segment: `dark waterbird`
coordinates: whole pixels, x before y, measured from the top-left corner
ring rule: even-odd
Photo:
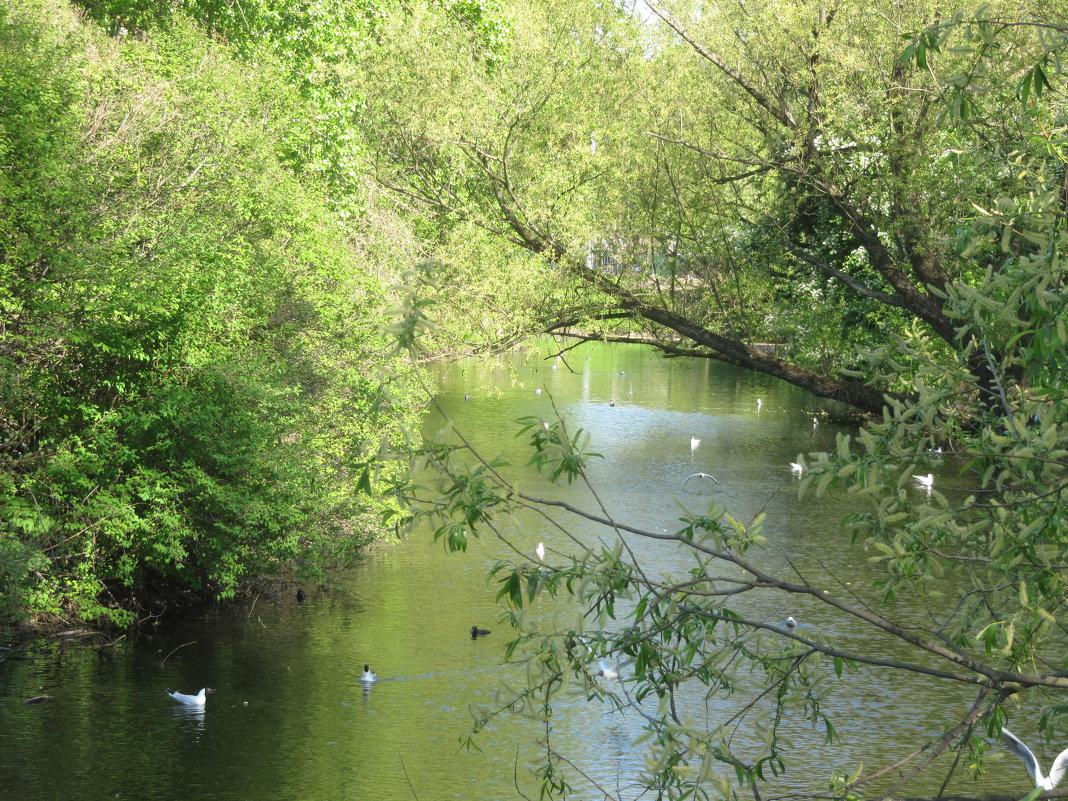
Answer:
[[[473,639],[478,637],[487,635],[491,633],[491,631],[486,629],[479,628],[473,625],[470,631]]]

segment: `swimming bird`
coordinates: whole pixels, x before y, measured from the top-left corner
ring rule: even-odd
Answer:
[[[812,418],[812,421],[814,430],[817,426],[818,427],[819,423],[818,419],[815,417]]]
[[[535,394],[538,395],[539,395],[542,393],[542,389],[540,388],[536,388],[535,390]]]
[[[471,637],[474,639],[480,636],[484,636],[489,634],[492,632],[489,630],[480,628],[476,626],[472,626],[471,631]]]
[[[762,399],[758,398],[756,402],[756,406],[759,413],[762,407]]]
[[[470,393],[466,393],[464,399],[466,401],[470,401],[472,397]]]
[[[691,437],[690,444],[692,450],[696,450],[699,445],[701,440],[695,437]]]
[[[368,664],[364,664],[364,671],[360,678],[360,682],[371,683],[376,682],[377,678],[376,673],[371,671]]]
[[[630,661],[613,663],[605,658],[599,658],[599,670],[594,674],[603,678],[612,679],[620,678],[620,671],[625,667],[629,665]]]
[[[539,542],[536,548],[535,547],[535,552],[539,560],[540,561],[544,561],[546,550],[543,542]]]
[[[1047,790],[1053,790],[1060,781],[1068,768],[1068,749],[1063,750],[1055,759],[1048,776],[1043,774],[1037,758],[1029,748],[1006,728],[1001,728],[1003,743],[1023,761],[1025,767],[1035,786]]]
[[[793,616],[788,616],[783,623],[786,628],[793,629],[798,627],[798,622]]]
[[[803,474],[804,467],[802,463],[791,462],[790,465],[792,473],[799,475]]]
[[[296,599],[298,603],[302,603],[306,599],[306,594],[302,587],[298,587],[296,595]]]
[[[682,483],[686,483],[686,481],[696,477],[710,479],[719,485],[720,483],[713,475],[703,472],[699,472],[692,474],[685,479],[684,479]]]
[[[167,694],[171,696],[176,701],[183,704],[195,706],[204,706],[206,703],[207,688],[202,688],[197,695],[192,695],[166,690]]]
[[[566,644],[566,649],[570,657],[574,658],[576,649],[581,645],[585,650],[589,645],[589,638],[579,635],[570,635]]]
[[[928,489],[932,487],[934,478],[933,474],[930,473],[926,475],[913,475],[913,478],[922,486]]]
[[[619,674],[618,667],[614,666],[605,659],[601,658],[599,661],[600,668],[596,674],[605,678],[618,678]]]

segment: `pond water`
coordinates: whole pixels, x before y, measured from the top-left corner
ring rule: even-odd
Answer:
[[[145,636],[100,651],[72,639],[34,646],[23,660],[0,660],[0,798],[44,799],[493,799],[537,797],[538,724],[520,716],[498,717],[476,740],[481,751],[462,747],[475,709],[503,705],[524,668],[503,658],[511,629],[501,620],[487,572],[497,559],[544,541],[550,563],[574,546],[557,531],[531,515],[494,537],[476,540],[465,554],[447,554],[425,531],[377,547],[334,588],[311,588],[299,604],[293,587],[244,607],[217,608],[160,624]],[[854,429],[834,406],[786,385],[709,361],[659,358],[639,346],[588,346],[557,360],[531,350],[497,362],[468,362],[441,368],[440,412],[429,412],[424,433],[432,437],[444,428],[443,412],[485,455],[505,455],[526,490],[593,508],[590,493],[579,486],[555,488],[531,471],[515,421],[522,416],[563,417],[572,430],[582,428],[601,457],[589,469],[598,497],[614,518],[654,531],[675,529],[684,509],[701,512],[715,499],[744,521],[765,512],[767,548],[753,558],[769,569],[791,569],[838,592],[872,596],[870,554],[851,544],[839,521],[853,507],[841,496],[799,499],[789,464],[802,452],[832,448],[836,432]],[[775,784],[783,792],[824,792],[829,765],[848,771],[861,760],[869,770],[905,753],[964,714],[973,700],[970,692],[948,682],[904,680],[885,670],[866,668],[832,684],[823,708],[834,717],[842,742],[828,747],[821,732],[800,724],[789,731],[801,764]],[[563,699],[554,722],[556,742],[600,784],[625,798],[639,797],[632,783],[643,765],[642,718],[578,696]],[[896,648],[819,605],[766,596],[747,601],[746,613],[771,621],[791,614],[848,648],[897,657]],[[992,760],[983,783],[953,781],[954,792],[1024,792],[1029,785],[1020,763],[1009,754]],[[673,545],[633,538],[636,554],[653,572],[682,571],[689,560]],[[204,685],[217,689],[201,712],[177,705],[163,693],[166,688],[195,693]],[[1014,714],[1013,729],[1038,750],[1026,704]],[[923,620],[928,611],[903,598],[894,613],[907,620]],[[695,715],[731,714],[739,701],[695,706]],[[908,786],[907,795],[934,794],[941,773]],[[546,625],[571,613],[560,604],[532,613]],[[357,680],[367,662],[381,679],[371,686]],[[580,782],[574,798],[604,797]],[[742,721],[738,741],[760,740]],[[22,700],[43,693],[54,700],[26,706]],[[492,629],[492,634],[472,640],[471,625]],[[720,481],[683,479],[702,470]],[[579,537],[605,535],[576,523]]]

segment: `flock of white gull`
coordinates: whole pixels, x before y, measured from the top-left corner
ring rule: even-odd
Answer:
[[[1054,761],[1049,774],[1043,773],[1037,758],[1029,748],[1006,728],[1001,728],[1002,738],[1006,746],[1020,758],[1036,787],[1046,790],[1054,789],[1068,769],[1068,748],[1061,752]],[[203,688],[195,695],[166,691],[178,703],[201,707],[205,706],[208,694],[215,691],[209,688]],[[626,663],[615,663],[603,658],[599,660],[596,675],[610,679],[618,678]],[[369,664],[365,664],[359,680],[365,686],[375,683],[378,679],[377,674],[371,670]],[[930,491],[934,482],[933,473],[913,476],[919,486]],[[697,472],[688,476],[682,483],[694,478],[709,479],[717,484],[721,483],[711,473]],[[782,624],[789,629],[794,629],[801,625],[793,616],[788,616]],[[473,626],[471,630],[472,639],[490,634],[489,630]],[[546,550],[543,542],[539,542],[535,550],[538,560],[544,561]],[[805,469],[803,463],[791,462],[790,467],[794,474],[801,475]],[[700,445],[701,440],[695,436],[690,438],[691,451],[696,451]],[[819,421],[813,416],[813,428],[818,427]],[[762,401],[757,399],[757,410],[762,409]],[[540,395],[540,389],[535,391]]]
[[[1063,750],[1054,760],[1049,773],[1044,773],[1037,758],[1027,745],[1006,728],[1001,728],[1002,741],[1022,762],[1035,787],[1051,791],[1061,782],[1068,767],[1068,749]],[[195,695],[166,690],[167,694],[178,703],[201,709],[205,707],[208,695],[216,691],[211,688],[204,687]],[[631,663],[599,658],[598,670],[593,674],[606,679],[620,679],[622,670]],[[378,681],[377,673],[372,671],[369,664],[364,664],[359,680],[365,689]],[[787,629],[793,630],[805,625],[791,615],[779,624]],[[489,630],[473,625],[470,631],[473,639],[490,634]],[[544,562],[545,550],[544,543],[539,542],[535,550],[539,560]]]
[[[934,476],[931,472],[925,475],[913,475],[912,477],[919,487],[930,493],[934,485]],[[714,475],[704,472],[698,472],[687,476],[683,483],[694,478],[702,478],[709,479],[718,484],[722,484]],[[799,462],[790,462],[790,468],[792,473],[797,476],[801,476],[805,469],[804,464]],[[691,452],[696,452],[701,442],[700,438],[691,436],[690,441]],[[817,417],[812,417],[813,429],[819,427],[819,421]],[[934,456],[939,456],[943,453],[940,447],[931,452]],[[756,402],[757,412],[762,409],[762,401],[759,397]]]
[[[1002,741],[1022,762],[1035,787],[1045,790],[1052,790],[1061,782],[1068,767],[1068,749],[1063,750],[1054,760],[1049,773],[1044,773],[1037,758],[1030,748],[1006,728],[1001,728]],[[168,694],[178,703],[201,708],[205,707],[208,694],[216,691],[209,688],[202,688],[198,694],[194,695],[166,690]],[[616,679],[620,677],[622,669],[628,666],[629,662],[614,662],[601,657],[595,675],[608,679]],[[365,688],[378,681],[377,675],[366,663],[359,680]],[[791,630],[803,625],[790,615],[781,625]],[[472,627],[472,637],[491,633],[487,630]]]

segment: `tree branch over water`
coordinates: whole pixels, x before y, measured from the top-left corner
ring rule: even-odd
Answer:
[[[910,687],[977,688],[924,744],[862,776],[824,775],[836,798],[899,772],[934,773],[937,755],[957,751],[938,783],[983,765],[986,736],[995,738],[1018,697],[1050,738],[1061,735],[1068,663],[1059,644],[1068,582],[1063,487],[1068,486],[1064,320],[1063,160],[1045,70],[1058,70],[1064,45],[957,15],[950,26],[922,27],[922,9],[811,8],[712,3],[693,15],[657,2],[659,27],[557,0],[564,15],[520,16],[511,61],[494,74],[468,73],[463,115],[438,103],[448,88],[432,69],[417,70],[419,129],[428,158],[413,166],[387,154],[382,175],[463,232],[494,231],[533,257],[547,300],[537,325],[567,341],[640,341],[666,355],[715,359],[773,377],[871,413],[865,426],[800,459],[805,495],[841,494],[850,507],[841,524],[842,547],[862,547],[871,583],[851,587],[842,575],[814,579],[765,557],[762,515],[743,523],[720,504],[682,516],[671,533],[617,519],[591,485],[585,435],[557,415],[518,421],[532,464],[554,482],[577,483],[595,499],[584,506],[516,485],[502,461],[480,457],[469,445],[430,444],[420,455],[443,482],[437,489],[407,494],[448,548],[459,550],[474,536],[490,531],[515,554],[493,568],[499,601],[518,632],[507,653],[527,666],[530,684],[543,690],[545,726],[564,686],[639,711],[650,730],[647,786],[676,796],[709,788],[719,764],[756,794],[792,762],[783,745],[789,726],[805,720],[833,742],[840,734],[824,702],[827,684],[850,681],[856,671]],[[796,600],[864,639],[860,643],[754,613]],[[537,558],[509,525],[530,515],[559,541]],[[682,575],[656,575],[638,543],[657,543],[684,557]],[[580,608],[571,624],[541,630],[531,607],[562,600]],[[895,610],[894,600],[908,594],[922,607],[920,625]],[[967,99],[982,62],[982,109]],[[743,709],[736,718],[717,714],[733,695]],[[622,688],[601,680],[630,662]],[[977,45],[970,50],[949,45],[958,36]]]

